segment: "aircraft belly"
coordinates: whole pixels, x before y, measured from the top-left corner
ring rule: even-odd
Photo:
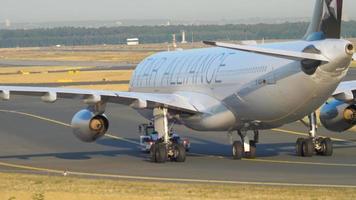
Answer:
[[[313,77],[305,75],[304,73],[300,72],[288,77],[288,78],[277,80],[275,84],[268,84],[244,95],[238,92],[224,100],[234,110],[235,110],[239,120],[246,122],[258,122],[262,128],[270,128],[275,127],[298,120],[309,114],[320,107],[330,96],[339,83],[340,77],[336,78],[320,79],[319,74]]]
[[[228,131],[234,129],[237,123],[235,116],[231,111],[221,104],[219,107],[215,108],[217,110],[213,113],[207,113],[199,115],[197,115],[185,118],[181,118],[184,125],[192,129],[199,131]]]

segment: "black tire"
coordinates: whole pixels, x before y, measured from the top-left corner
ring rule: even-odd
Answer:
[[[256,144],[255,142],[251,140],[250,143],[250,150],[249,152],[245,152],[245,157],[249,159],[253,159],[256,158]]]
[[[233,145],[232,146],[232,153],[233,159],[238,160],[240,160],[243,156],[243,147],[241,142],[239,141],[234,141]]]
[[[324,138],[321,142],[321,144],[323,148],[322,155],[325,156],[332,156],[333,152],[333,147],[332,140],[329,138]]]
[[[302,144],[302,155],[305,157],[312,157],[312,156],[314,152],[314,147],[313,140],[310,138],[306,139],[305,138]]]
[[[304,138],[298,138],[296,142],[296,147],[295,145],[296,149],[296,156],[303,156],[303,144]]]
[[[155,144],[157,145],[156,148],[155,155],[156,159],[156,163],[162,163],[166,162],[167,158],[167,149],[165,144],[159,143],[160,144]]]
[[[184,146],[185,145],[179,144],[175,144],[175,153],[178,155],[175,155],[175,161],[178,162],[185,162],[186,158],[186,150]]]
[[[151,162],[156,162],[156,144],[152,144],[150,150],[150,158]]]

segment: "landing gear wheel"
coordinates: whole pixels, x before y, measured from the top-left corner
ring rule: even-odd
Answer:
[[[256,144],[255,142],[251,140],[250,143],[250,150],[249,152],[245,152],[245,157],[249,159],[253,159],[256,158]]]
[[[174,155],[174,161],[179,162],[185,162],[186,158],[186,152],[185,147],[181,144],[175,144],[174,146],[174,150],[176,155]]]
[[[298,138],[296,142],[296,155],[299,156],[303,156],[303,145],[302,147],[304,139],[305,138]]]
[[[302,144],[302,156],[307,157],[312,157],[312,156],[314,152],[314,147],[313,140],[310,138],[306,139],[305,138]]]
[[[163,143],[159,143],[157,144],[156,145],[155,158],[155,162],[158,163],[162,163],[166,162],[167,158],[167,149],[165,144]]]
[[[238,160],[240,160],[242,158],[243,154],[243,146],[241,142],[239,141],[234,141],[233,145],[232,146],[233,159]]]
[[[332,156],[333,152],[333,146],[332,142],[330,138],[323,138],[321,142],[322,149],[321,154],[321,155],[326,156]]]
[[[156,144],[152,144],[150,150],[150,158],[151,162],[156,162]]]

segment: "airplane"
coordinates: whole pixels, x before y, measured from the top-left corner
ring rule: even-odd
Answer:
[[[128,105],[152,122],[160,138],[150,149],[150,159],[154,162],[163,163],[169,160],[183,163],[186,159],[185,150],[181,145],[170,143],[169,132],[174,125],[183,125],[196,131],[223,131],[230,134],[236,133],[240,140],[232,142],[232,159],[256,158],[256,145],[259,141],[259,131],[274,128],[300,120],[307,115],[309,120],[309,137],[296,140],[296,155],[308,157],[315,155],[332,156],[333,148],[331,139],[318,136],[316,110],[321,107],[320,118],[322,125],[331,131],[340,132],[347,130],[356,125],[356,81],[342,82],[348,71],[355,49],[352,43],[340,38],[343,0],[316,0],[313,17],[304,37],[297,41],[254,45],[241,45],[210,41],[203,42],[213,47],[207,48],[157,53],[143,60],[135,69],[129,84],[129,92],[71,89],[61,88],[0,86],[0,99],[9,100],[11,95],[23,95],[40,97],[42,101],[52,103],[61,98],[82,99],[87,106],[73,116],[71,123],[74,135],[84,142],[93,142],[107,133],[109,121],[105,114],[107,103]]]

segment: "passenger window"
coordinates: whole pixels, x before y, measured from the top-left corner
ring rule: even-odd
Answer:
[[[230,53],[228,54],[223,54],[225,55],[221,58],[221,62],[216,72],[215,79],[215,83],[221,83],[223,82],[221,78],[218,76],[223,73],[224,73],[224,70],[223,70],[226,66],[227,61],[229,57],[235,55],[235,53]]]
[[[177,84],[177,80],[176,79],[178,75],[177,71],[179,70],[179,66],[180,66],[184,58],[177,58],[176,62],[175,63],[172,67],[170,79],[170,85],[175,85]]]
[[[186,68],[188,68],[190,59],[189,57],[184,57],[186,58],[182,58],[182,62],[180,63],[183,63],[179,66],[179,70],[177,74],[177,83],[178,85],[182,85],[184,81]]]
[[[150,58],[146,60],[138,69],[139,70],[137,74],[137,85],[138,87],[142,87],[144,86],[143,84],[145,79],[144,74],[146,69],[149,68],[150,63],[154,61],[154,59]]]
[[[157,75],[159,70],[164,63],[166,62],[167,58],[165,57],[162,58],[159,58],[157,62],[155,62],[154,66],[153,64],[152,71],[150,73],[149,82],[149,86],[153,86],[154,87],[159,82],[155,79],[157,79]]]
[[[199,67],[197,68],[196,75],[196,84],[200,84],[204,83],[204,74],[205,68],[207,65],[211,56],[212,55],[206,55],[201,61]]]
[[[175,63],[177,59],[178,58],[173,58],[173,59],[169,61],[167,59],[167,68],[166,66],[165,71],[162,78],[161,83],[162,86],[169,86],[170,84],[170,73],[175,64]]]
[[[188,80],[188,83],[191,82],[191,84],[194,84],[196,81],[196,75],[197,71],[199,68],[199,64],[204,57],[205,56],[196,56],[198,57],[194,57],[192,60],[191,69],[190,67],[189,76],[188,74],[190,81]]]

